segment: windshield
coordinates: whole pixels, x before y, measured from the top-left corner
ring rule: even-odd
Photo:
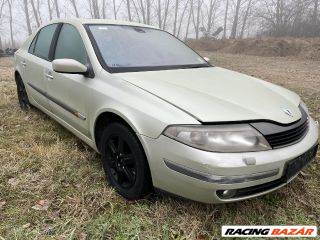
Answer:
[[[89,25],[88,28],[97,46],[98,54],[103,61],[103,65],[113,72],[142,71],[168,69],[203,67],[208,67],[209,65],[204,59],[183,43],[168,33],[167,32],[151,28],[117,25],[103,25]]]

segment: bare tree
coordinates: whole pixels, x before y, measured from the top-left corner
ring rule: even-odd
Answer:
[[[0,24],[1,22],[2,14],[4,3],[4,1],[0,0]],[[0,50],[4,49],[3,48],[1,34],[0,37]]]
[[[193,6],[193,0],[191,0],[190,3],[190,8],[188,18],[187,24],[185,37],[185,41],[187,40],[189,32],[190,23],[192,14],[193,14],[193,9],[194,11]]]
[[[30,0],[30,1],[32,8],[34,16],[36,21],[37,27],[40,27],[40,23],[38,14],[37,10],[35,6],[34,0]]]
[[[169,12],[169,10],[170,0],[166,0],[165,3],[165,7],[163,20],[162,27],[163,30],[166,30],[167,23]]]
[[[158,0],[157,5],[157,14],[158,26],[161,30],[162,26],[162,11],[161,4],[161,0]]]
[[[203,1],[204,0],[197,0],[197,9],[196,22],[194,24],[195,29],[196,39],[199,39],[200,25],[200,17],[201,9]]]
[[[1,22],[2,15],[4,4],[5,2],[1,0],[0,1],[0,24]],[[0,50],[4,49],[3,48],[1,34],[0,37]]]
[[[139,3],[140,10],[142,15],[143,23],[146,23],[147,19],[146,16],[146,12],[144,2],[143,0],[140,0]]]
[[[149,24],[150,24],[151,10],[151,4],[150,0],[146,0],[146,23]]]
[[[52,11],[51,4],[50,0],[47,0],[47,4],[49,16],[49,19],[52,20]]]
[[[151,10],[151,4],[150,0],[139,0],[138,2],[138,6],[139,6],[142,17],[142,19],[143,23],[150,24]]]
[[[114,15],[114,19],[117,20],[117,13],[116,2],[117,1],[113,0],[113,9]]]
[[[313,15],[313,24],[316,25],[318,24],[318,12],[319,4],[319,0],[314,0],[314,4]]]
[[[15,47],[13,33],[13,21],[12,8],[13,0],[7,0],[8,7],[9,13],[9,19],[10,31],[11,47],[13,48]]]
[[[173,35],[176,35],[177,21],[178,15],[179,5],[179,1],[177,0],[175,2],[175,11],[174,16],[173,31]]]
[[[156,24],[161,29],[165,30],[169,29],[176,37],[187,38],[191,36],[198,39],[202,36],[212,36],[216,37],[223,31],[222,37],[225,38],[228,34],[232,39],[237,37],[244,38],[246,32],[252,36],[256,35],[280,37],[282,36],[303,37],[320,37],[319,8],[319,0],[216,0],[100,0],[66,0],[73,12],[69,13],[67,9],[63,8],[58,4],[66,4],[61,0],[0,0],[0,6],[4,1],[6,13],[2,18],[7,18],[0,22],[1,29],[6,29],[9,34],[10,28],[20,27],[18,21],[16,27],[14,18],[10,20],[9,1],[11,4],[11,17],[16,13],[15,9],[19,1],[24,11],[24,19],[26,23],[26,33],[32,34],[32,24],[39,27],[42,22],[46,21],[45,16],[49,19],[64,17],[68,18],[72,15],[79,17],[83,13],[81,5],[84,1],[91,18],[106,18],[109,11],[113,19],[126,19],[130,21],[134,20],[148,24]],[[16,39],[13,32],[13,37],[1,35],[3,42],[12,44],[12,39],[16,41],[21,38]],[[257,31],[248,32],[248,27]],[[220,23],[222,27],[216,26]]]
[[[243,38],[244,31],[246,26],[246,24],[248,17],[252,2],[252,0],[249,0],[248,3],[246,11],[244,16],[241,30],[240,37],[241,38]]]
[[[209,35],[210,34],[212,26],[212,22],[214,17],[213,16],[214,11],[214,7],[217,1],[215,0],[210,0],[209,7],[208,15],[207,26],[206,31]]]
[[[139,23],[140,21],[141,23],[141,19],[139,9],[135,1],[133,0],[132,0],[132,4],[133,4],[136,15]]]
[[[129,21],[132,21],[131,12],[130,4],[130,0],[126,0],[127,6],[127,12]]]
[[[229,4],[229,0],[226,0],[225,14],[224,19],[224,25],[223,34],[223,38],[226,38],[226,34],[227,22],[228,14]]]
[[[26,0],[24,0],[24,9],[26,21],[27,25],[28,35],[31,35],[32,33],[31,25],[30,20],[28,5],[28,1]]]
[[[277,0],[276,13],[276,35],[279,36],[280,36],[281,33],[280,33],[282,25],[282,21],[283,7],[283,1],[281,0]]]
[[[60,18],[60,11],[59,7],[58,0],[54,0],[54,4],[56,12],[57,18]]]
[[[184,6],[182,13],[180,17],[178,31],[177,33],[177,37],[179,37],[181,30],[182,24],[185,14],[186,11],[188,6],[189,0],[187,0]]]
[[[276,0],[271,2],[264,1],[260,3],[259,9],[257,10],[256,15],[262,20],[261,25],[261,29],[262,35],[266,34],[267,35],[271,35],[277,37],[281,37],[279,36],[285,35],[290,32],[289,30],[291,27],[291,21],[293,25],[295,10],[294,6],[290,6],[288,5],[286,9],[283,3],[283,0]],[[290,2],[290,4],[294,2]]]
[[[0,20],[2,17],[3,8],[5,3],[3,0],[2,0],[0,0]]]
[[[42,24],[41,13],[41,7],[42,1],[40,0],[36,0],[36,9],[40,24],[41,25]]]
[[[99,8],[97,0],[92,0],[92,7],[94,18],[100,19],[100,15]]]
[[[71,3],[73,7],[76,17],[79,18],[79,14],[75,0],[70,0]],[[49,3],[49,0],[48,1]]]
[[[100,10],[102,10],[101,14],[103,19],[107,18],[106,17],[106,0],[102,0],[102,9]]]
[[[91,0],[87,0],[87,1],[89,8],[89,13],[91,18],[94,18],[93,8],[92,5],[92,1]]]
[[[295,3],[294,10],[292,12],[294,16],[293,17],[293,21],[291,30],[291,34],[296,34],[300,35],[302,31],[301,30],[302,24],[301,24],[303,20],[303,16],[302,16],[304,9],[304,4],[302,4],[302,0],[296,0]]]
[[[237,31],[238,24],[239,18],[239,13],[241,4],[241,0],[237,0],[236,8],[235,10],[235,14],[234,16],[232,28],[230,38],[234,39],[235,37],[236,39]]]

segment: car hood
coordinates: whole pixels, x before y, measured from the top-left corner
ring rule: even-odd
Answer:
[[[243,74],[218,67],[209,67],[207,68],[170,70],[158,71],[117,73],[122,79],[166,101],[191,115],[201,122],[226,122],[256,120],[269,120],[281,123],[286,124],[296,121],[301,118],[301,113],[298,107],[300,100],[298,95],[288,90],[278,86]],[[289,110],[291,114],[285,113],[285,110]]]

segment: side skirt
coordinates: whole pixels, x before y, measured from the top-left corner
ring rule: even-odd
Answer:
[[[98,153],[99,153],[94,141],[83,134],[70,125],[60,118],[37,103],[37,102],[34,101],[33,104],[34,106],[49,116],[56,121],[61,125],[87,144],[92,148]]]

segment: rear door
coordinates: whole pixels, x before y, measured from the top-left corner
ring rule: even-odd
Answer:
[[[69,74],[53,72],[50,67],[47,70],[52,77],[48,82],[48,93],[52,99],[50,101],[52,112],[60,118],[83,134],[90,138],[89,124],[87,119],[88,107],[90,100],[90,96],[91,92],[89,87],[93,80],[92,78],[88,78],[80,74]],[[70,24],[63,24],[58,37],[57,37],[55,49],[53,53],[53,59],[72,59],[88,66],[89,62],[84,43],[80,34],[74,26]]]
[[[49,77],[46,70],[51,68],[50,51],[52,43],[53,38],[57,30],[58,24],[52,24],[42,28],[38,33],[32,42],[29,48],[29,52],[27,58],[20,60],[24,67],[23,77],[28,86],[27,86],[31,91],[31,96],[35,102],[44,108],[50,111],[49,101],[46,95],[47,93],[47,82]]]

